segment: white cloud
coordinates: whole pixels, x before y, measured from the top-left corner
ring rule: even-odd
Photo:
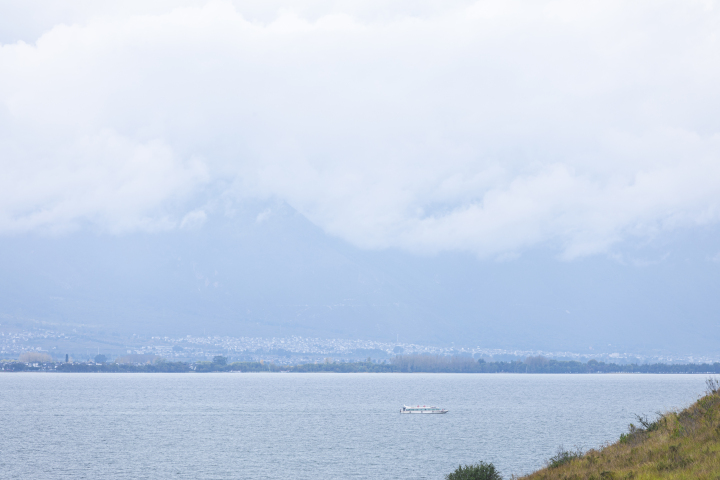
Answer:
[[[160,139],[141,141],[124,137],[111,130],[103,129],[88,134],[58,138],[56,132],[39,132],[33,125],[15,136],[12,131],[0,144],[2,172],[0,179],[0,230],[8,232],[36,229],[63,230],[76,227],[83,222],[92,222],[111,232],[141,229],[154,230],[172,228],[175,224],[163,207],[163,203],[185,196],[206,179],[207,174],[201,162],[191,159],[184,161],[177,159],[170,148]]]
[[[207,216],[204,210],[197,209],[190,212],[185,215],[180,223],[180,228],[191,229],[199,228],[206,222]]]
[[[256,223],[261,223],[269,219],[272,214],[272,209],[268,208],[259,213],[256,217]]]
[[[472,2],[241,2],[191,2],[173,10],[164,2],[124,3],[124,8],[78,4],[76,16],[46,31],[33,43],[3,44],[0,55],[0,231],[66,227],[90,221],[110,230],[173,227],[180,212],[174,206],[211,182],[230,183],[235,196],[282,198],[330,233],[367,248],[400,247],[414,251],[467,250],[482,256],[510,255],[539,244],[557,245],[568,258],[605,251],[628,237],[655,235],[665,230],[714,223],[720,219],[720,40],[716,33],[720,14],[719,2],[526,1],[491,0]]]

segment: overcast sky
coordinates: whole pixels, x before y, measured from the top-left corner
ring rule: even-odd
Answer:
[[[0,5],[0,234],[35,232],[58,234],[80,228],[111,233],[199,228],[209,214],[226,214],[225,204],[249,199],[284,200],[326,232],[362,248],[396,247],[412,252],[467,251],[481,258],[504,258],[538,246],[551,246],[565,259],[610,253],[615,246],[718,223],[720,212],[720,2],[683,0],[651,1],[423,1],[211,1],[40,2],[23,0]]]

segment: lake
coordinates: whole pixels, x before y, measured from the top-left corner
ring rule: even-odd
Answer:
[[[0,474],[1,478],[94,479],[346,479],[440,479],[461,464],[491,460],[507,478],[539,468],[561,445],[586,449],[617,440],[636,415],[685,407],[703,393],[706,375],[529,375],[507,374],[247,374],[85,374],[17,373],[0,375]],[[449,409],[447,415],[399,415],[402,404],[430,404]]]

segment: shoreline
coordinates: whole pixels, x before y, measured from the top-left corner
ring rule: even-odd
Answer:
[[[530,357],[524,362],[487,362],[455,357],[446,358],[417,355],[419,356],[398,356],[387,362],[377,363],[370,360],[363,362],[335,362],[300,364],[294,366],[260,362],[240,362],[226,363],[224,357],[217,357],[215,362],[168,362],[161,359],[145,363],[75,363],[55,362],[37,363],[13,361],[0,361],[0,373],[30,372],[85,373],[436,373],[489,374],[502,373],[513,374],[548,375],[561,374],[580,375],[603,374],[690,374],[707,375],[720,374],[720,363],[706,364],[635,364],[621,365],[592,361],[585,363],[571,361],[567,362]]]

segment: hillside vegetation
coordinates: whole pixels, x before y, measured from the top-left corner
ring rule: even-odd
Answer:
[[[652,422],[645,417],[638,417],[638,425],[630,424],[628,433],[622,435],[618,441],[599,450],[591,450],[585,453],[561,450],[549,460],[547,467],[523,478],[527,480],[614,480],[627,479],[640,480],[651,479],[714,480],[720,478],[720,384],[715,379],[708,379],[706,395],[689,407],[679,412],[667,412]]]

